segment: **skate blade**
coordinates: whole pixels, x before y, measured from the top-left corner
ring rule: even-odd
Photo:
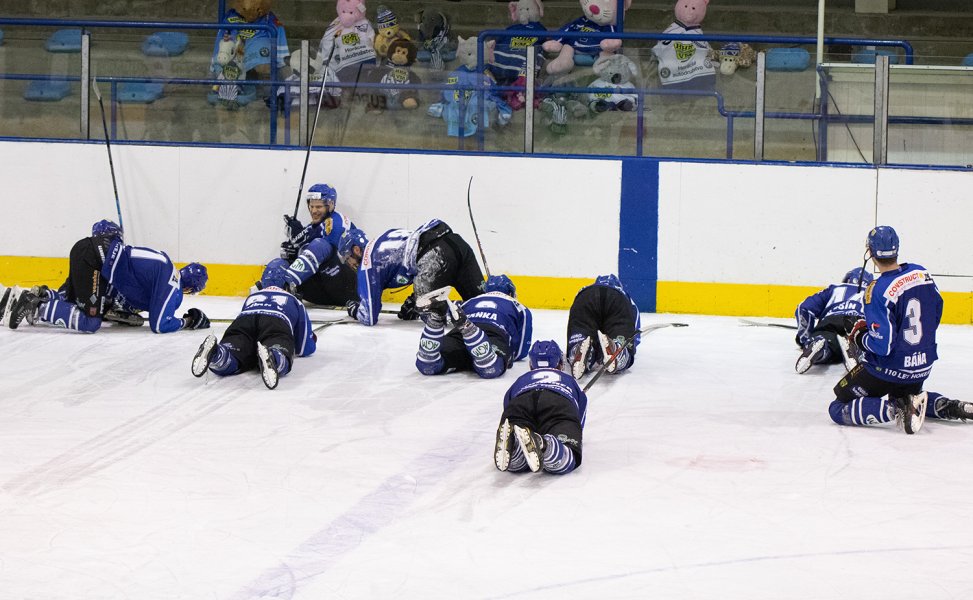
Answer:
[[[279,374],[274,366],[268,349],[258,342],[257,346],[258,360],[262,378],[264,383],[268,389],[275,389],[279,381]]]
[[[216,344],[216,336],[210,335],[204,340],[193,359],[191,367],[192,374],[196,377],[202,377],[205,373],[209,366],[211,354]]]
[[[536,445],[529,429],[522,428],[518,426],[513,427],[514,434],[520,446],[529,467],[532,472],[537,472],[541,470],[542,466],[542,458]]]
[[[451,291],[451,286],[444,286],[444,287],[431,291],[416,298],[416,308],[420,310],[428,308],[433,302],[440,301],[446,301]]]
[[[498,470],[503,471],[507,471],[509,466],[510,458],[510,437],[512,429],[508,419],[505,419],[498,429],[495,450],[495,464]]]

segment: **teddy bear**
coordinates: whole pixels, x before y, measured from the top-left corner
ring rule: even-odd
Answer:
[[[494,49],[494,59],[488,68],[500,86],[517,86],[525,89],[527,77],[527,48],[540,45],[540,37],[533,33],[538,32],[547,32],[546,28],[539,22],[545,12],[541,0],[518,0],[509,2],[508,6],[511,25],[507,27],[506,31],[519,34],[508,38],[500,38]],[[523,108],[525,101],[525,91],[509,90],[501,93],[506,102],[515,110]],[[535,93],[535,108],[539,107],[540,97]],[[537,65],[541,64],[542,54],[537,54]]]
[[[376,52],[374,47],[375,33],[373,26],[366,18],[366,8],[364,0],[336,0],[337,16],[328,26],[319,44],[319,56],[325,57],[324,64],[331,67],[340,82],[357,82],[363,70],[376,63]]]
[[[400,39],[407,40],[412,40],[407,32],[399,26],[397,16],[391,9],[384,5],[380,5],[377,12],[376,23],[377,27],[374,45],[375,51],[379,60],[387,59],[389,47],[393,41]]]
[[[428,62],[430,70],[444,71],[446,62],[453,60],[456,56],[456,51],[449,41],[450,26],[447,18],[443,13],[433,10],[420,10],[416,15],[418,30],[418,38],[421,48],[417,55],[417,60],[421,62]]]
[[[658,62],[658,72],[661,83],[665,86],[690,89],[715,89],[716,69],[715,61],[711,58],[709,45],[706,41],[661,40],[651,49]],[[675,21],[663,32],[666,34],[703,35],[700,26],[704,19],[709,0],[677,0],[675,7]]]
[[[729,76],[734,74],[738,68],[746,68],[751,66],[756,54],[756,53],[750,45],[745,43],[729,42],[718,50],[710,50],[710,60],[719,60],[719,71],[721,75]]]
[[[394,39],[387,49],[388,57],[385,65],[372,71],[370,80],[375,83],[410,84],[422,84],[421,79],[411,68],[416,59],[417,49],[415,43],[408,39]],[[419,104],[419,90],[411,89],[391,88],[393,89],[372,89],[369,98],[365,111],[380,111],[386,108],[416,109]]]
[[[446,82],[447,88],[442,91],[443,101],[430,106],[427,112],[430,116],[441,118],[447,122],[447,135],[454,137],[460,136],[467,137],[475,134],[479,126],[490,127],[490,116],[495,112],[497,125],[503,126],[509,123],[512,115],[512,108],[491,88],[496,84],[489,72],[477,72],[478,53],[476,37],[465,38],[459,36],[456,55],[462,64],[448,74]],[[484,45],[483,65],[489,64],[492,60],[492,53],[496,42],[492,40]],[[481,85],[487,88],[482,93],[475,88]],[[481,96],[483,100],[482,110],[478,108]]]
[[[621,46],[621,39],[602,39],[591,37],[550,39],[543,44],[543,51],[558,55],[545,66],[548,73],[554,75],[570,72],[575,65],[584,66],[592,66],[599,53],[615,53]],[[612,33],[616,31],[616,14],[617,0],[580,0],[583,16],[564,25],[557,31],[568,33],[592,32],[597,33]],[[623,9],[627,10],[631,4],[631,0],[625,0]]]
[[[587,94],[587,101],[589,109],[593,112],[618,111],[632,111],[636,109],[638,104],[638,96],[634,89],[638,84],[639,70],[636,64],[629,58],[621,54],[601,55],[596,61],[592,68],[598,78],[589,84],[588,88],[608,88],[617,90],[626,89],[632,91],[593,91]]]

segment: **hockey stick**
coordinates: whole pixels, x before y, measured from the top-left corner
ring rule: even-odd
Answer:
[[[110,138],[106,120],[106,115],[102,97],[96,81],[96,77],[92,74],[91,85],[99,104],[109,164],[117,211],[119,228],[124,232],[124,228],[120,206],[120,203],[110,144]]]
[[[741,325],[748,326],[756,326],[773,327],[793,330],[797,330],[799,328],[795,325],[771,322],[763,322],[740,318]]]
[[[473,177],[472,175],[469,181],[467,193],[467,201],[469,214],[479,252],[484,265],[487,277],[490,278],[491,274],[483,249],[482,244],[477,229],[473,215],[471,205],[471,200],[470,193]]]
[[[623,345],[616,351],[592,377],[581,390],[586,393],[592,386],[607,370],[617,359],[620,354],[633,343],[637,335],[643,335],[655,330],[670,327],[688,327],[687,323],[670,322],[666,323],[658,323],[649,325],[643,328],[627,339]]]
[[[342,306],[334,305],[320,305],[311,303],[305,301],[305,306],[309,309],[334,310],[339,311],[347,311],[346,307]],[[391,309],[383,309],[379,310],[379,314],[395,314],[397,315],[399,311]]]
[[[327,77],[327,72],[337,44],[333,43],[332,48],[322,70],[322,76],[321,87],[314,118],[311,130],[308,135],[308,140],[304,162],[293,216],[296,220],[299,209],[301,197],[303,192],[306,174],[309,162],[309,158],[317,125],[323,98],[325,94],[325,80]],[[310,78],[310,72],[304,75]],[[310,66],[307,70],[310,71]]]

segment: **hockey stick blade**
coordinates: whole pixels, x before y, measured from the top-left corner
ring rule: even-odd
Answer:
[[[315,304],[304,299],[303,304],[309,309],[331,310],[338,311],[347,311],[346,307],[337,305],[327,305]],[[398,314],[399,310],[389,309],[382,309],[378,312],[381,314]]]
[[[623,350],[629,347],[634,342],[636,335],[643,335],[656,330],[669,327],[688,327],[688,323],[672,322],[665,323],[657,323],[649,325],[641,329],[634,335],[628,338],[625,342],[604,364],[591,378],[581,390],[586,393],[592,386],[607,370],[616,360]]]
[[[741,318],[739,323],[744,326],[757,326],[781,328],[786,329],[795,330],[799,329],[796,325],[772,322],[764,322]]]

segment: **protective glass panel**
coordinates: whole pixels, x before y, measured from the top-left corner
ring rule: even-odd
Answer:
[[[785,161],[814,161],[818,159],[819,119],[820,94],[817,85],[818,78],[815,63],[816,49],[811,46],[799,47],[762,47],[766,68],[764,139],[763,159]]]
[[[869,163],[873,163],[873,144],[875,113],[874,108],[875,64],[855,62],[857,56],[834,54],[821,67],[822,74],[821,78],[822,118],[817,141],[823,162]]]

